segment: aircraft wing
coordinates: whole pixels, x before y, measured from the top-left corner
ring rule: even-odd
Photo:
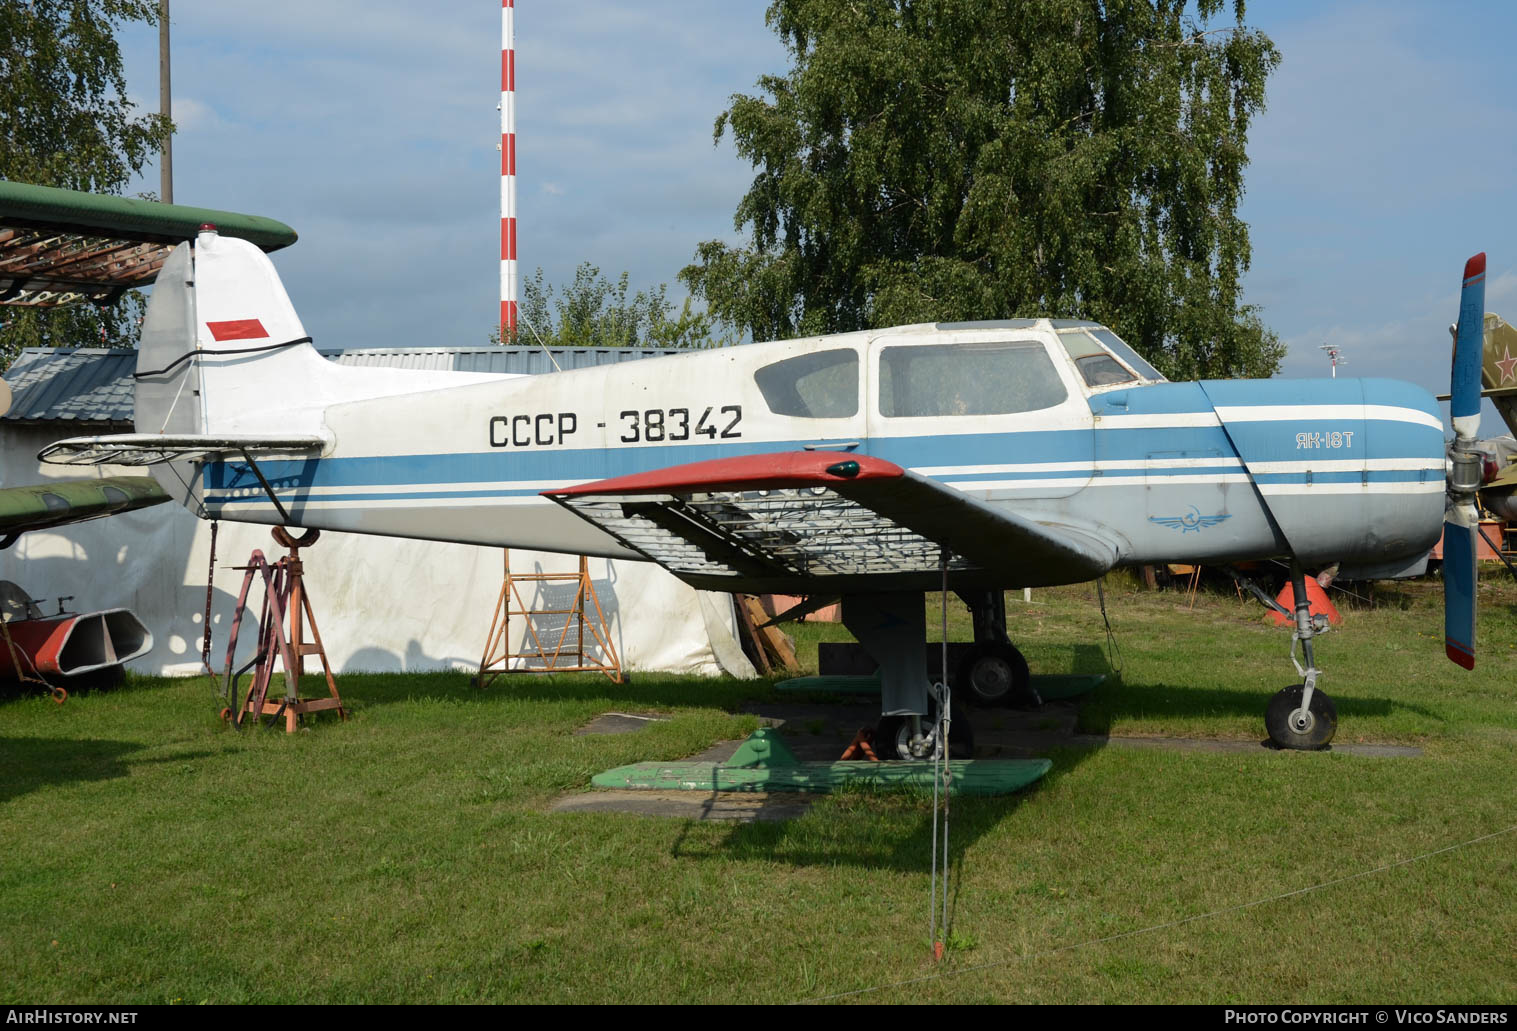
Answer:
[[[195,239],[202,224],[213,223],[222,235],[240,237],[269,252],[295,243],[298,235],[289,227],[272,219],[209,209],[60,189],[0,180],[0,305],[47,307],[84,302],[111,303],[126,289],[149,285],[177,242]]]
[[[690,584],[706,589],[767,591],[797,584],[817,589],[821,580],[841,589],[893,589],[935,584],[942,552],[948,550],[950,572],[983,574],[979,579],[1008,586],[1036,586],[1095,578],[1111,568],[1118,556],[1117,545],[1093,530],[1036,522],[993,507],[881,459],[830,452],[783,452],[693,463],[545,492],[548,496]]]
[[[150,477],[125,476],[89,479],[49,481],[33,485],[0,488],[0,534],[5,538],[0,547],[5,547],[23,532],[59,526],[152,506],[169,501],[171,497]]]

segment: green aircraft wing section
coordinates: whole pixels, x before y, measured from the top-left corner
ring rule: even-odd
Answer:
[[[47,307],[90,301],[109,305],[125,290],[150,284],[175,244],[195,238],[202,224],[214,224],[221,235],[244,239],[268,252],[296,243],[297,232],[285,224],[266,217],[123,197],[95,194],[0,180],[0,305]]]
[[[0,488],[0,534],[5,535],[0,547],[7,547],[21,534],[28,531],[54,527],[148,507],[170,501],[169,497],[152,477],[122,476],[104,478],[50,481],[34,485]]]

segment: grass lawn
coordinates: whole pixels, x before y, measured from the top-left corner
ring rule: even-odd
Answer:
[[[723,825],[603,813],[548,813],[550,803],[615,764],[683,757],[757,725],[738,706],[769,694],[770,684],[643,674],[622,688],[598,677],[514,677],[474,692],[463,674],[342,676],[353,719],[320,718],[298,735],[231,731],[206,680],[131,679],[123,688],[72,697],[62,708],[35,694],[0,700],[0,1002],[786,1002],[929,978],[863,996],[871,1002],[1511,1002],[1517,999],[1517,832],[1517,736],[1517,591],[1491,573],[1482,587],[1481,666],[1471,675],[1444,660],[1437,582],[1381,586],[1374,608],[1354,607],[1317,653],[1340,716],[1339,740],[1419,744],[1421,759],[1257,751],[1206,753],[1112,747],[1055,751],[1051,775],[1017,798],[954,800],[952,934],[947,961],[933,965],[927,947],[930,797],[859,792],[822,799],[803,818],[780,824]],[[1287,636],[1230,594],[1147,593],[1116,584],[1107,593],[1123,667],[1082,708],[1085,731],[1260,740],[1267,696],[1292,681]],[[1105,671],[1104,629],[1089,585],[1009,601],[1009,625],[1037,673]],[[633,734],[575,737],[572,731],[603,711],[652,709],[674,717]],[[797,629],[803,661],[841,629],[807,625]],[[1485,840],[1408,863],[1403,861],[1491,834]]]

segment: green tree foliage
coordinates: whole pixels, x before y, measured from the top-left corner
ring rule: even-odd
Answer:
[[[1280,59],[1269,38],[1244,26],[1244,0],[1061,0],[999,4],[975,0],[773,0],[766,16],[792,55],[789,74],[761,78],[762,96],[736,95],[716,123],[716,139],[730,129],[738,150],[758,171],[733,220],[752,232],[749,247],[705,242],[680,277],[716,316],[763,339],[918,322],[1046,315],[1093,318],[1109,324],[1164,372],[1176,377],[1270,375],[1285,349],[1240,296],[1250,256],[1247,225],[1238,219],[1250,118],[1264,107],[1266,79]],[[1231,7],[1232,25],[1212,26]]]
[[[629,275],[624,271],[614,283],[602,275],[599,268],[587,262],[578,266],[573,283],[561,290],[545,282],[541,267],[523,286],[515,344],[528,345],[543,344],[556,347],[706,348],[735,342],[732,336],[718,336],[712,319],[706,313],[694,311],[688,297],[677,314],[666,296],[666,284],[629,296]],[[492,337],[492,343],[501,340],[498,327]]]
[[[160,148],[173,126],[158,114],[135,115],[127,90],[115,29],[126,22],[156,23],[157,3],[149,0],[0,0],[0,178],[70,189],[119,194]],[[5,364],[24,346],[135,346],[142,304],[140,294],[107,309],[82,304],[65,309],[37,310],[0,306],[0,346]]]

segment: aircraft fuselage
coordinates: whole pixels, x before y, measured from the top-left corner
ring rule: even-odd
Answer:
[[[345,372],[303,345],[269,360],[291,365],[284,375],[324,382],[320,403],[286,414],[279,427],[320,431],[333,442],[321,458],[259,461],[295,524],[320,528],[629,558],[640,555],[540,494],[546,490],[699,461],[802,449],[875,456],[1027,519],[1101,533],[1117,544],[1120,565],[1181,561],[1215,562],[1292,555],[1303,561],[1395,565],[1420,557],[1437,540],[1445,503],[1443,421],[1431,395],[1409,384],[1373,379],[1159,382],[1134,354],[1117,349],[1085,355],[1100,328],[1083,322],[1018,321],[915,327],[743,346],[530,377],[468,378],[452,387],[432,373],[423,391],[342,400]],[[280,516],[245,462],[208,463],[200,484],[207,515],[274,524]]]

